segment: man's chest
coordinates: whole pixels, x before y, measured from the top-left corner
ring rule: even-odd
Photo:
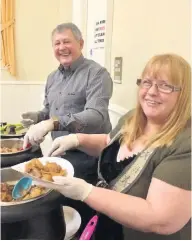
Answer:
[[[74,73],[66,73],[58,75],[55,76],[52,81],[52,84],[49,86],[48,93],[58,93],[62,92],[63,94],[70,95],[74,95],[79,92],[83,93],[82,94],[86,92],[87,86],[88,85],[87,74],[83,72],[84,74],[84,76],[81,72],[77,71]]]
[[[79,75],[67,74],[69,75],[63,75],[59,76],[59,78],[53,80],[52,84],[49,88],[47,92],[47,98],[50,108],[56,108],[59,110],[64,108],[65,109],[70,109],[74,114],[77,110],[79,111],[83,110],[84,107],[86,102],[86,94],[87,84],[85,80],[84,79],[81,84],[81,80],[81,75],[77,76]]]

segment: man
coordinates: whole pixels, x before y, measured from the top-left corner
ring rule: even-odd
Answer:
[[[82,50],[84,42],[80,30],[72,23],[65,23],[57,26],[52,33],[52,43],[55,57],[59,61],[60,65],[57,70],[51,73],[48,77],[45,89],[44,109],[42,111],[22,113],[22,123],[26,126],[31,125],[24,138],[24,149],[29,142],[32,144],[38,144],[42,142],[46,134],[51,130],[53,140],[57,137],[67,135],[71,133],[90,133],[94,134],[105,133],[109,133],[111,129],[111,125],[108,113],[108,106],[112,93],[112,81],[110,76],[106,69],[95,62],[84,58],[82,54]],[[75,170],[75,176],[82,178],[91,183],[95,182],[96,174],[96,169],[97,163],[96,159],[78,150],[67,151],[64,158],[71,162]]]

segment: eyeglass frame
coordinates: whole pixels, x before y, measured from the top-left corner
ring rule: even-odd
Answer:
[[[171,92],[165,92],[161,90],[159,90],[159,84],[155,84],[157,83],[153,84],[151,80],[147,79],[145,80],[151,81],[151,86],[148,88],[143,87],[146,89],[149,89],[154,85],[157,87],[158,91],[162,92],[163,93],[169,93],[181,91],[182,88],[180,87],[176,87],[172,85],[167,84],[170,88],[171,86]],[[139,87],[143,79],[137,79],[136,83]]]

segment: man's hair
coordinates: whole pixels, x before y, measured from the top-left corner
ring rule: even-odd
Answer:
[[[52,32],[52,39],[55,33],[61,33],[65,31],[66,30],[71,30],[71,31],[73,34],[76,40],[79,41],[82,39],[83,39],[82,36],[82,34],[78,27],[74,24],[70,22],[71,23],[63,23],[59,25],[57,25],[55,29]]]
[[[152,73],[155,79],[165,66],[168,70],[170,84],[181,87],[178,98],[176,106],[172,112],[168,117],[166,122],[159,133],[155,136],[153,140],[148,140],[148,145],[152,141],[154,146],[170,146],[180,131],[186,127],[191,117],[191,68],[189,63],[184,59],[182,57],[175,54],[164,54],[160,55],[157,55],[150,59],[143,71],[141,76],[142,78],[148,73]],[[139,137],[143,135],[146,122],[146,117],[140,104],[138,98],[136,108],[132,117],[128,118],[125,123],[122,132],[123,132],[122,141],[124,143],[130,148],[131,148],[133,142]]]

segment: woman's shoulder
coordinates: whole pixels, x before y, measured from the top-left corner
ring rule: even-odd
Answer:
[[[190,190],[191,190],[191,130],[190,128],[186,128],[180,133],[179,133],[172,145],[167,147],[161,148],[160,147],[152,158],[154,162],[153,163],[154,171],[152,176],[156,178],[183,189]]]
[[[191,128],[192,127],[188,126],[182,130],[176,137],[172,144],[169,146],[165,146],[157,148],[155,154],[155,158],[157,161],[158,164],[160,162],[165,158],[173,156],[180,156],[188,154],[192,153],[191,152]]]
[[[172,149],[178,150],[178,152],[191,152],[191,120],[190,123],[188,123],[184,129],[178,134],[173,143],[171,146]]]

